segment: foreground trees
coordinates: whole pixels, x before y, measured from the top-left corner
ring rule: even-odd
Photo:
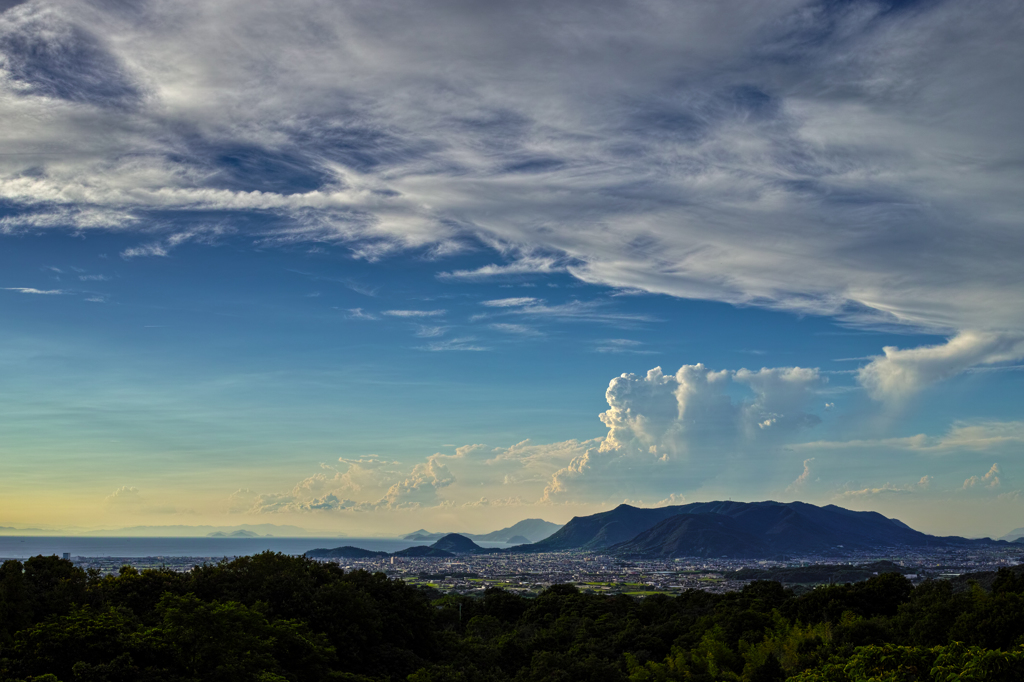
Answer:
[[[0,565],[0,682],[196,680],[277,682],[315,680],[443,682],[626,682],[710,681],[763,682],[822,682],[978,680],[1024,680],[1024,578],[1008,570],[1000,573],[990,593],[977,587],[955,594],[948,583],[930,582],[915,588],[899,574],[886,574],[858,584],[822,587],[797,597],[774,582],[754,582],[738,593],[715,595],[690,590],[676,597],[658,595],[642,599],[581,594],[574,586],[556,585],[532,600],[494,589],[477,598],[431,594],[378,574],[343,571],[334,565],[269,553],[198,568],[189,574],[124,568],[116,577],[88,574],[53,556]]]

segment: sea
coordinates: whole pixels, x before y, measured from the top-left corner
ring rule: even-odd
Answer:
[[[0,536],[0,559],[24,559],[38,555],[62,555],[66,553],[73,557],[193,557],[227,558],[257,554],[266,551],[278,552],[288,555],[301,555],[310,549],[350,546],[371,550],[392,552],[416,545],[428,545],[432,543],[388,538],[360,538],[270,537],[248,538],[168,537]],[[508,547],[503,543],[478,542],[483,547]]]

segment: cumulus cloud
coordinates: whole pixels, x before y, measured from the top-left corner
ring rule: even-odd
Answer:
[[[427,505],[434,505],[440,501],[439,491],[455,482],[455,477],[445,464],[436,457],[429,458],[427,462],[416,465],[408,478],[391,486],[380,502],[382,506],[391,508]]]
[[[906,397],[933,383],[946,379],[976,365],[987,365],[1017,360],[1024,357],[1024,333],[962,332],[943,344],[902,350],[891,345],[883,349],[884,355],[875,357],[871,362],[858,371],[858,380],[876,400],[892,400]]]
[[[804,410],[824,381],[817,370],[801,368],[764,368],[760,370],[715,371],[700,364],[683,366],[673,375],[665,375],[659,366],[643,376],[625,374],[611,381],[605,395],[610,408],[599,416],[609,431],[599,447],[589,448],[552,476],[543,494],[546,501],[578,496],[604,498],[612,494],[667,494],[696,486],[720,472],[727,458],[766,452],[797,431],[816,424],[820,419]],[[736,400],[728,390],[746,389],[749,395]]]
[[[131,486],[122,486],[110,494],[105,499],[108,504],[121,504],[136,505],[141,504],[141,496],[138,488]]]
[[[972,476],[965,480],[963,485],[963,489],[969,489],[976,486],[981,487],[994,488],[998,488],[1001,484],[999,476],[1001,472],[997,463],[994,463],[985,475],[981,476]]]
[[[787,492],[793,492],[798,491],[806,484],[810,477],[811,473],[810,463],[816,459],[812,457],[804,460],[803,463],[803,472],[786,488]]]

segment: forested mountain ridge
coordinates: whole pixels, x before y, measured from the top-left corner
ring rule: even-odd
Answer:
[[[622,553],[664,557],[699,556],[763,557],[783,553],[814,553],[838,548],[925,547],[997,543],[1001,541],[932,536],[913,529],[898,520],[888,518],[876,512],[859,512],[832,505],[822,507],[802,502],[781,503],[772,501],[752,502],[717,501],[646,509],[623,504],[610,511],[572,519],[560,530],[545,540],[514,550],[527,552],[604,549]]]
[[[492,588],[479,597],[443,595],[363,571],[345,572],[333,564],[267,553],[184,572],[123,569],[120,575],[103,577],[52,556],[5,562],[0,567],[0,679],[4,682],[126,682],[130,680],[254,682],[342,680],[349,682],[765,682],[860,682],[866,680],[1019,682],[1024,665],[1024,577],[1020,568],[1000,570],[988,591],[976,586],[956,593],[948,582],[927,582],[917,587],[896,573],[880,575],[859,583],[821,587],[798,597],[775,582],[754,581],[739,592],[716,594],[690,590],[675,597],[582,594],[572,585],[555,585],[531,599]]]

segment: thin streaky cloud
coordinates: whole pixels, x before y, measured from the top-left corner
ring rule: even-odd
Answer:
[[[492,307],[514,307],[534,304],[543,302],[538,299],[533,297],[513,297],[511,298],[497,299],[493,300],[481,301],[481,305]]]
[[[487,347],[479,344],[475,337],[461,337],[441,341],[433,342],[420,349],[435,352],[462,351],[472,351],[474,352],[491,350]]]
[[[543,336],[544,334],[535,328],[525,325],[509,323],[494,323],[487,326],[495,331],[522,336],[530,336],[534,337]]]
[[[434,310],[384,310],[381,314],[387,316],[405,318],[412,318],[437,317],[445,315],[448,312],[444,309],[438,309]]]
[[[65,290],[55,289],[46,290],[28,287],[4,287],[4,290],[17,292],[25,294],[42,295],[59,295],[67,293]]]
[[[445,326],[436,326],[418,325],[414,335],[421,338],[431,338],[443,336],[449,328]]]

